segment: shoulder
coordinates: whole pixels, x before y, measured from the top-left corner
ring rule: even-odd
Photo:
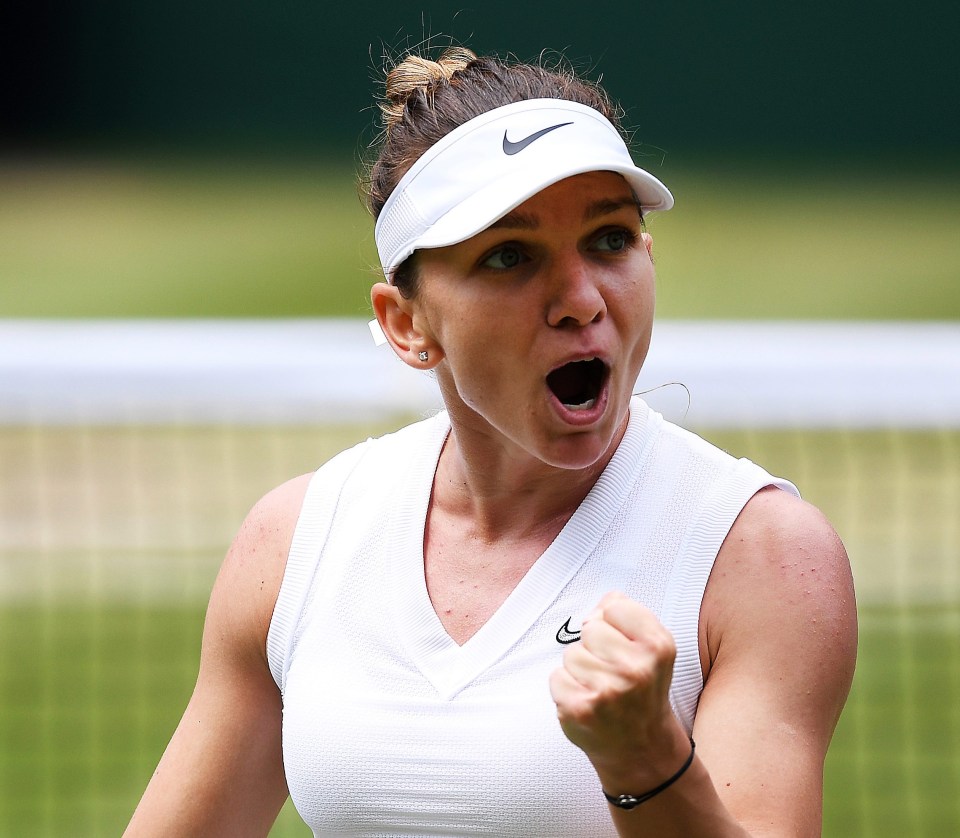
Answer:
[[[718,557],[720,575],[746,564],[759,563],[759,569],[780,570],[786,579],[792,578],[791,569],[796,569],[801,573],[815,571],[818,564],[847,566],[846,552],[839,537],[830,523],[820,510],[791,493],[769,485],[752,496],[734,522]],[[782,558],[789,556],[793,561],[778,564],[772,560],[778,556]]]
[[[239,643],[246,645],[250,652],[265,657],[266,636],[283,577],[288,554],[302,505],[314,473],[308,473],[287,481],[264,495],[248,512],[226,554],[215,583],[208,608],[207,623],[223,636],[229,634]]]
[[[244,518],[233,544],[233,548],[257,548],[270,545],[276,546],[289,540],[307,490],[316,472],[310,472],[291,479],[271,490],[257,501]]]
[[[791,597],[799,593],[811,596],[822,592],[823,585],[839,594],[847,592],[852,595],[849,562],[842,542],[827,518],[815,507],[789,492],[768,485],[752,496],[734,522],[720,550],[710,583],[718,588],[725,588],[728,595],[750,586],[752,580],[763,587],[769,585],[783,596]],[[727,579],[734,581],[732,586],[723,585]]]
[[[771,487],[756,492],[738,516],[722,545],[708,583],[701,613],[701,641],[704,671],[763,671],[785,684],[794,679],[818,678],[830,695],[823,695],[824,702],[838,701],[837,714],[847,694],[855,663],[857,636],[855,596],[849,562],[844,546],[831,524],[817,508],[790,493]]]

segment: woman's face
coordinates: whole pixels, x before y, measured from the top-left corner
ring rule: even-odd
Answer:
[[[605,463],[623,434],[632,390],[649,348],[654,308],[654,270],[650,254],[651,238],[644,232],[633,193],[621,176],[610,172],[592,172],[567,178],[543,190],[486,230],[458,245],[418,251],[419,292],[412,302],[415,323],[431,342],[431,356],[441,359],[435,370],[447,405],[459,433],[475,433],[515,455],[521,451],[549,465],[569,469]]]

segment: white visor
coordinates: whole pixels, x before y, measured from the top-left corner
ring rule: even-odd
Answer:
[[[543,189],[567,177],[590,171],[611,171],[621,174],[633,189],[644,211],[669,210],[674,202],[671,193],[658,179],[635,165],[617,129],[598,111],[574,102],[557,99],[538,99],[521,101],[489,111],[465,123],[436,143],[408,170],[386,202],[375,225],[376,244],[385,276],[389,279],[394,269],[417,249],[453,245],[474,236]]]

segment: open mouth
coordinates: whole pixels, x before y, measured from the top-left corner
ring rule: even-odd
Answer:
[[[606,379],[607,367],[603,360],[594,359],[572,362],[564,365],[551,372],[546,379],[547,384],[559,401],[568,409],[572,411],[588,410],[595,405]]]

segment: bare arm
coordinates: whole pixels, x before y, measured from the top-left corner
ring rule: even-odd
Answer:
[[[308,474],[282,486],[265,496],[248,515],[225,559],[213,589],[205,621],[199,675],[193,695],[124,835],[128,836],[266,836],[287,796],[281,751],[281,698],[266,661],[266,635],[282,579],[292,534],[309,478]]]
[[[628,812],[611,806],[611,814],[620,835],[697,836],[813,836],[821,834],[822,763],[851,682],[856,652],[856,616],[849,567],[842,544],[816,509],[779,490],[767,489],[754,496],[736,522],[720,551],[701,609],[701,654],[707,678],[695,722],[696,757],[687,772],[664,793]],[[639,793],[655,787],[681,767],[691,744],[669,709],[668,692],[675,652],[672,638],[647,609],[621,595],[607,596],[584,624],[580,648],[572,647],[551,682],[565,734],[586,752],[608,794]]]

